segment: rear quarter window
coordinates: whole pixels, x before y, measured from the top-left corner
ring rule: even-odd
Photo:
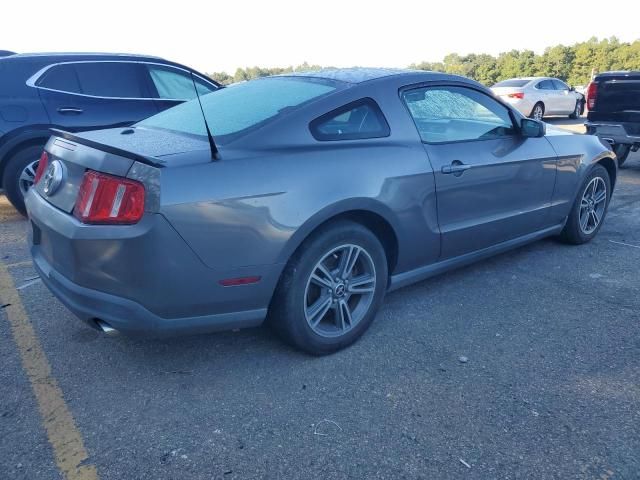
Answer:
[[[365,98],[348,104],[325,114],[311,122],[309,128],[314,138],[320,141],[336,141],[387,137],[391,133],[388,124],[382,112],[376,102],[370,98]]]

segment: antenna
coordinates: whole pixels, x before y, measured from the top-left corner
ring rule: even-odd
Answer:
[[[211,158],[213,162],[219,160],[219,152],[214,139],[209,128],[197,88],[193,73],[194,72],[190,72],[191,78],[197,98],[203,118],[208,139],[211,153]]]

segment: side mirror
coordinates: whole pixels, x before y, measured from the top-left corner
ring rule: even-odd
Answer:
[[[536,138],[543,137],[546,133],[546,127],[544,123],[540,121],[532,119],[524,118],[521,121],[520,129],[523,137],[532,138]]]
[[[575,92],[575,87],[572,86],[568,89],[573,92],[574,90]]]

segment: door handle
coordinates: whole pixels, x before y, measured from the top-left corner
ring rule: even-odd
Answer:
[[[83,113],[83,109],[74,107],[61,107],[56,110],[61,114],[79,114]]]
[[[443,166],[440,171],[444,174],[452,174],[455,176],[459,176],[463,174],[468,169],[472,168],[472,165],[466,165],[462,163],[462,162],[458,160],[454,160],[450,165]]]

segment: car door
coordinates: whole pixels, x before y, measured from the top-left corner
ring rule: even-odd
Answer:
[[[70,130],[82,130],[129,125],[155,114],[157,110],[143,77],[143,68],[138,62],[98,61],[84,61],[57,64],[48,69],[35,83],[52,124]]]
[[[454,85],[433,85],[407,89],[402,92],[402,97],[416,124],[435,175],[438,218],[441,235],[441,255],[443,259],[461,255],[529,234],[548,226],[550,209],[556,173],[556,155],[546,138],[524,138],[515,122],[516,114],[484,92],[471,87]]]
[[[549,114],[549,115],[557,113],[560,108],[559,96],[551,80],[542,80],[537,84],[536,88],[538,89],[545,108],[545,114]]]
[[[195,74],[191,76],[191,72],[177,67],[166,65],[146,63],[145,68],[148,77],[151,92],[158,110],[161,111],[196,97],[195,83],[198,94],[202,96],[215,91],[218,87]]]
[[[576,104],[576,97],[572,94],[568,85],[561,81],[554,78],[552,81],[557,93],[558,97],[558,113],[568,114],[574,112]]]

